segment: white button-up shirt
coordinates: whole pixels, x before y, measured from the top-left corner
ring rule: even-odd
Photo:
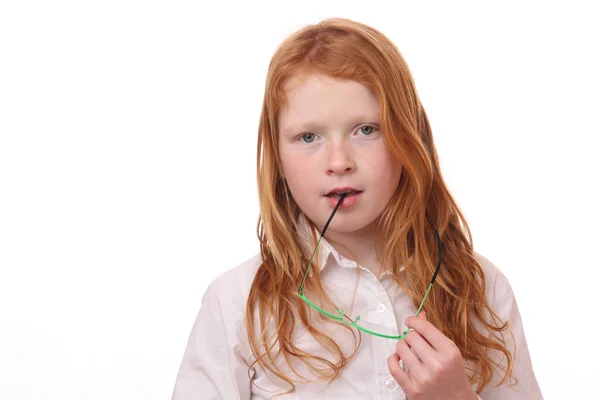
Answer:
[[[285,382],[264,371],[255,364],[249,375],[248,366],[254,359],[250,349],[245,327],[245,307],[250,287],[261,260],[259,253],[238,266],[227,271],[210,284],[203,297],[202,304],[188,341],[173,392],[173,400],[207,400],[268,399],[291,388]],[[396,328],[400,333],[405,329],[404,320],[417,312],[412,301],[387,274],[383,274],[378,280],[372,272],[339,254],[324,238],[320,245],[318,266],[323,284],[343,310],[353,318],[358,315],[374,324]],[[339,376],[331,383],[298,383],[294,392],[276,397],[281,400],[318,398],[329,399],[359,399],[396,400],[407,399],[401,387],[388,372],[387,359],[395,351],[396,341],[363,333],[361,345],[356,355],[341,371]],[[501,320],[508,321],[516,344],[513,371],[519,384],[511,389],[506,384],[496,388],[493,381],[479,394],[482,400],[524,400],[543,399],[535,377],[517,304],[509,283],[501,271],[483,256],[476,254],[486,276],[486,298]],[[294,335],[296,345],[307,352],[327,357],[327,353],[306,333],[306,329],[298,322]],[[328,323],[327,328],[338,345],[348,352],[354,348],[354,338],[336,324]],[[292,365],[296,371],[306,377],[311,377],[305,365],[299,362]],[[508,349],[512,350],[513,343],[511,335],[505,335]],[[287,373],[291,372],[286,363],[280,360],[279,366]]]

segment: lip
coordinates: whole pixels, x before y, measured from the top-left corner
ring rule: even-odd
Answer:
[[[363,191],[350,187],[342,187],[338,188],[335,188],[327,193],[335,192],[344,191],[350,190],[358,192],[353,195],[345,197],[339,206],[339,210],[345,209],[354,206],[359,200],[362,196]],[[326,194],[324,196],[328,203],[331,208],[335,208],[340,199],[335,197],[330,197]]]
[[[325,193],[324,197],[329,197],[328,195],[333,192],[337,192],[350,191],[362,192],[361,190],[351,187],[338,187],[334,188]]]

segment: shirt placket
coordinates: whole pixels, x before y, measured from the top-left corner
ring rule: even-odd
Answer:
[[[368,335],[373,354],[373,366],[375,373],[378,398],[388,400],[405,400],[406,396],[399,385],[391,375],[387,366],[387,358],[395,352],[396,340],[365,334]],[[361,271],[361,285],[366,285],[360,289],[364,293],[368,293],[367,306],[367,312],[365,316],[369,322],[382,326],[397,329],[397,323],[393,305],[385,289],[381,283],[369,270]]]

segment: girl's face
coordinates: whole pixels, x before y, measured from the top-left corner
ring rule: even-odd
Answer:
[[[402,166],[387,149],[380,127],[380,111],[377,97],[367,88],[358,82],[333,78],[318,74],[311,74],[303,79],[293,78],[288,82],[287,91],[288,107],[282,110],[279,120],[279,148],[284,176],[292,196],[306,216],[319,227],[323,227],[339,199],[339,192],[351,191],[339,208],[328,229],[341,234],[355,232],[374,227],[373,223],[382,212],[398,186],[402,170]]]

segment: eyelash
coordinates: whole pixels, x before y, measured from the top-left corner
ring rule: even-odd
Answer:
[[[373,133],[372,133],[369,135],[363,135],[366,136],[372,136],[375,132],[379,131],[378,127],[374,125],[364,125],[358,128],[358,132],[359,131],[363,128],[368,127],[370,127],[374,129]],[[311,134],[317,136],[316,134],[311,132],[307,132],[299,135],[296,140],[302,142],[302,140],[304,137],[305,136]],[[307,143],[308,142],[303,142],[303,143],[307,144],[311,144],[313,142]]]

